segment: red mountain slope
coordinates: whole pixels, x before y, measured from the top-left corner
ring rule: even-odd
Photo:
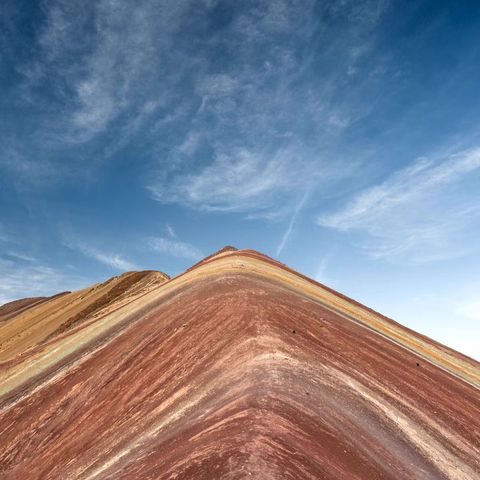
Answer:
[[[0,478],[9,479],[241,479],[480,479],[480,364],[405,328],[256,252],[226,250],[201,262],[182,275],[155,286],[103,314],[83,321],[3,361],[0,394]]]

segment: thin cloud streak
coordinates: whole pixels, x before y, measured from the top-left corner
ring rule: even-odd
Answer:
[[[28,262],[35,263],[39,261],[35,258],[29,255],[17,251],[9,250],[10,251],[6,251],[6,256],[14,258],[20,260],[24,262]]]
[[[169,185],[149,187],[157,200],[167,203],[178,203],[208,211],[230,211],[237,212],[267,209],[271,208],[279,194],[286,194],[290,191],[300,187],[314,176],[313,172],[307,173],[308,165],[297,165],[292,161],[295,157],[288,151],[280,151],[271,158],[256,152],[244,148],[240,148],[229,154],[218,154],[213,163],[207,166],[195,174],[186,173],[178,175]]]
[[[98,261],[114,269],[127,271],[139,268],[134,264],[126,260],[118,254],[113,254],[101,252],[94,250],[90,249],[82,250],[85,255]]]
[[[171,238],[157,237],[150,237],[147,242],[148,245],[153,251],[173,256],[197,261],[203,258],[204,256],[200,250],[196,247],[194,245]]]
[[[34,264],[21,265],[15,262],[11,262],[0,259],[0,305],[21,298],[36,296],[45,296],[52,295],[67,290],[75,290],[83,287],[89,284],[89,280],[75,275],[70,272],[64,271],[38,263]]]
[[[174,229],[171,225],[167,223],[166,226],[167,233],[169,237],[173,239],[176,238],[176,233]]]
[[[85,257],[90,258],[115,270],[126,271],[138,270],[138,266],[122,257],[121,255],[114,253],[101,251],[95,247],[86,244],[77,240],[70,240],[68,241],[64,241],[64,245],[69,248],[76,250],[83,254]]]
[[[463,151],[445,158],[433,160],[424,158],[419,159],[406,168],[397,171],[382,183],[367,189],[360,193],[348,204],[338,212],[320,215],[316,220],[319,225],[343,232],[356,230],[369,236],[366,247],[371,255],[378,258],[394,258],[398,256],[407,256],[418,262],[429,261],[463,254],[454,241],[457,236],[480,220],[480,196],[478,189],[474,190],[473,182],[479,177],[480,167],[480,148]],[[473,195],[463,195],[471,189]]]
[[[332,286],[331,281],[325,275],[325,273],[331,261],[333,254],[332,252],[329,252],[322,257],[317,267],[317,269],[314,275],[314,279],[318,282],[323,283],[327,283],[331,286]]]
[[[277,258],[281,254],[287,243],[293,230],[295,224],[298,216],[305,204],[310,193],[310,189],[307,189],[299,202],[296,207],[292,215],[287,228],[277,248],[276,253]]]

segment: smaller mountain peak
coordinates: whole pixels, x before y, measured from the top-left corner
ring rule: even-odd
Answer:
[[[213,258],[222,255],[226,254],[226,253],[238,251],[239,250],[235,247],[228,245],[226,246],[225,246],[219,250],[207,256],[187,269],[186,271],[189,271],[206,262],[207,262]]]
[[[238,250],[237,248],[233,246],[228,245],[226,246],[225,246],[214,254],[215,255],[226,252],[232,251],[236,251]]]
[[[225,254],[225,253],[238,251],[239,250],[235,247],[231,246],[225,246],[219,250],[207,256],[197,264],[203,263],[217,256]]]

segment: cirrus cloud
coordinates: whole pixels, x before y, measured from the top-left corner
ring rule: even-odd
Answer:
[[[357,231],[368,236],[364,245],[374,257],[393,258],[399,256],[409,257],[415,261],[424,261],[461,255],[465,253],[455,242],[456,237],[480,220],[480,194],[474,183],[480,178],[480,147],[456,153],[445,158],[433,159],[420,158],[407,167],[394,172],[384,182],[368,188],[358,194],[343,208],[336,212],[323,214],[317,217],[317,223],[321,226],[343,231]]]
[[[204,257],[201,251],[193,245],[173,238],[155,237],[150,237],[147,241],[149,247],[154,251],[176,257],[194,260],[199,260]]]

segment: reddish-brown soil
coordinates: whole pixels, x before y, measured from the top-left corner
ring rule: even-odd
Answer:
[[[69,325],[26,356],[11,357],[4,364],[4,381],[0,399],[0,478],[9,479],[363,479],[480,479],[480,392],[477,385],[478,363],[414,333],[254,252],[229,250],[198,264],[195,268],[100,316]],[[328,301],[345,301],[350,313],[342,313],[343,304]]]

